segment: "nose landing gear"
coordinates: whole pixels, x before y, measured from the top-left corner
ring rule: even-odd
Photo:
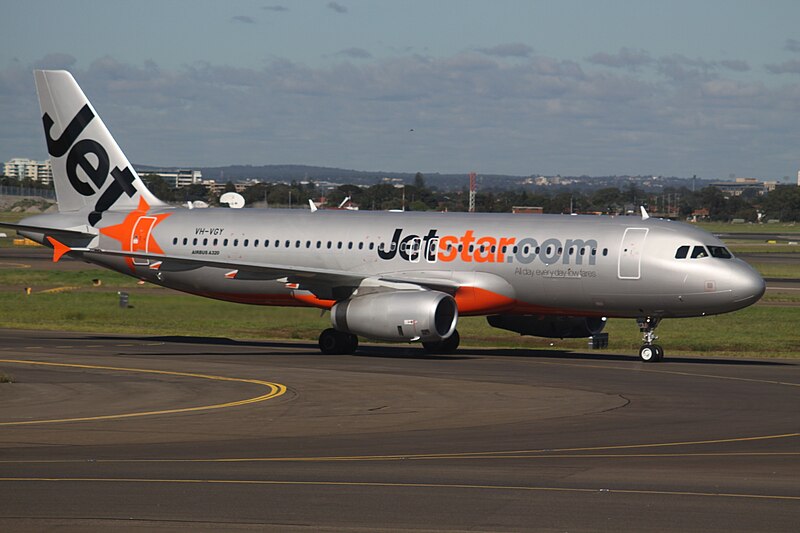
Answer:
[[[644,362],[658,362],[664,359],[664,349],[659,345],[654,343],[658,338],[655,334],[655,330],[660,321],[660,317],[643,317],[637,319],[637,324],[643,336],[643,344],[639,351],[639,357]]]

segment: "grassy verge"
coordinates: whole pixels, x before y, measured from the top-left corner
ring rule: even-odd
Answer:
[[[0,324],[4,327],[114,333],[205,336],[260,339],[268,338],[305,340],[315,342],[320,331],[329,326],[329,319],[313,309],[248,306],[183,295],[149,293],[131,294],[131,309],[119,309],[116,294],[93,292],[41,293],[28,296],[16,293],[0,293]],[[670,354],[682,353],[758,357],[800,357],[797,345],[796,322],[797,309],[793,307],[755,306],[735,313],[705,318],[665,320],[657,331]],[[545,339],[525,337],[492,328],[481,317],[467,317],[458,322],[464,346],[490,346],[586,350],[586,339]],[[610,350],[635,353],[640,343],[640,334],[633,320],[611,319],[606,328],[611,337]]]
[[[781,234],[796,234],[800,235],[800,223],[791,223],[751,224],[735,224],[720,222],[699,222],[692,225],[712,233],[748,233]]]

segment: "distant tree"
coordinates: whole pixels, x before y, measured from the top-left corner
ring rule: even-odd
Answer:
[[[761,206],[767,219],[777,219],[783,221],[800,221],[800,187],[793,185],[779,185],[772,191],[768,193],[761,203]]]
[[[162,177],[156,174],[147,174],[141,177],[142,179],[149,190],[158,198],[168,202],[174,200],[174,194],[172,189],[167,184]]]
[[[423,174],[419,172],[418,171],[415,175],[414,180],[414,187],[419,190],[422,190],[426,188],[425,180]]]

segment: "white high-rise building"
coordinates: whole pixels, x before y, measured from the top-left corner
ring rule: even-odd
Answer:
[[[4,163],[3,172],[5,176],[17,179],[21,181],[26,179],[46,185],[51,185],[53,176],[51,161],[48,159],[44,161],[39,161],[23,158],[14,158]]]

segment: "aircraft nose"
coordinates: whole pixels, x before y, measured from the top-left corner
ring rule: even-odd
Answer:
[[[766,284],[764,280],[757,271],[744,262],[736,265],[731,274],[731,284],[733,291],[735,302],[749,305],[759,300],[765,292],[766,288]]]

